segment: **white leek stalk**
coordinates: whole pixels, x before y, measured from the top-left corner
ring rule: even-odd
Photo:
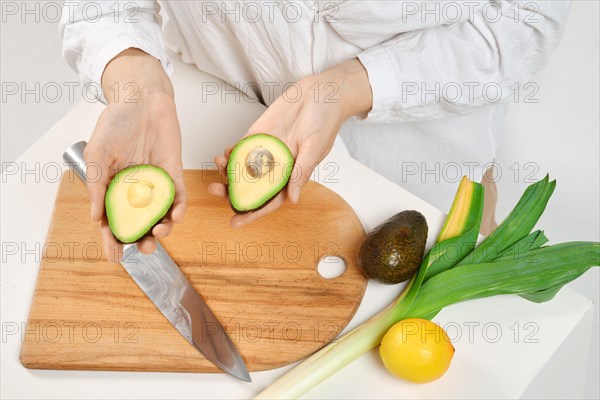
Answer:
[[[394,304],[378,314],[363,324],[330,343],[326,346],[303,361],[289,372],[281,377],[256,397],[256,399],[296,399],[307,391],[332,375],[362,355],[380,344],[382,338],[387,331],[395,322],[393,308]]]

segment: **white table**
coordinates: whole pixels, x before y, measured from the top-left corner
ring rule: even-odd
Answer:
[[[456,354],[449,372],[440,380],[426,385],[414,385],[393,378],[382,366],[376,351],[365,355],[305,395],[309,398],[471,398],[572,397],[582,396],[592,322],[592,305],[590,300],[565,287],[552,302],[537,305],[515,296],[504,296],[465,303],[444,309],[435,320],[446,328],[455,342]],[[2,175],[1,212],[2,223],[1,312],[2,327],[1,398],[216,398],[248,398],[258,393],[290,367],[252,374],[253,383],[247,384],[223,374],[154,373],[26,370],[19,362],[21,335],[24,331],[61,170],[65,169],[61,157],[63,150],[76,141],[88,139],[103,105],[84,101],[78,104],[23,155],[10,170],[16,169],[17,173]],[[214,78],[199,72],[191,66],[178,63],[174,79],[183,138],[183,161],[186,169],[204,168],[227,145],[233,144],[264,108],[233,96],[202,95],[203,82],[215,82]],[[366,230],[370,230],[388,217],[403,209],[417,209],[427,217],[430,228],[430,245],[443,220],[443,213],[350,158],[335,148],[323,163],[314,178],[338,193],[354,208]],[[380,285],[370,282],[364,300],[348,328],[361,323],[393,300],[402,288]],[[572,377],[580,377],[580,382],[574,381]]]

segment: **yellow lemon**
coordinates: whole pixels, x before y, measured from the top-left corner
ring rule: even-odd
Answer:
[[[416,318],[411,318],[399,322],[392,326],[383,338],[380,348],[380,355],[385,366],[391,373],[400,378],[419,383],[431,382],[441,377],[449,367],[455,351],[454,347],[442,327],[430,321]]]

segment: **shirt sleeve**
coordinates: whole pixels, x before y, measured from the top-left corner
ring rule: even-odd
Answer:
[[[473,8],[467,19],[453,24],[442,24],[399,34],[388,41],[366,50],[358,55],[368,74],[373,93],[373,106],[365,121],[374,122],[398,122],[428,120],[461,115],[479,107],[492,103],[504,102],[515,96],[518,84],[522,94],[524,84],[547,62],[552,51],[559,43],[570,7],[570,1],[489,2]]]
[[[103,99],[100,87],[102,75],[107,64],[119,53],[129,48],[137,48],[151,55],[160,61],[167,74],[171,74],[173,69],[172,64],[165,50],[160,18],[159,13],[160,7],[156,1],[142,1],[121,0],[117,1],[65,1],[63,8],[59,29],[62,40],[62,47],[63,55],[70,67],[76,71],[85,85],[96,87],[94,93],[99,99]]]

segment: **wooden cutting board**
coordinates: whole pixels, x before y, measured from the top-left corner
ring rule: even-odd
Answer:
[[[350,206],[338,195],[318,183],[310,182],[304,187],[298,206],[288,204],[244,228],[232,229],[228,222],[233,213],[226,200],[207,194],[207,184],[220,178],[212,171],[188,170],[184,174],[189,200],[185,222],[176,226],[172,234],[161,242],[221,322],[238,348],[250,371],[271,369],[294,362],[316,351],[334,338],[350,321],[362,299],[367,283],[357,265],[358,250],[364,237],[363,228]],[[88,197],[83,183],[71,173],[66,173],[61,182],[44,251],[20,357],[24,367],[49,369],[217,372],[217,368],[207,361],[171,326],[120,265],[105,262],[101,253],[101,241],[97,225],[90,222]],[[340,277],[324,279],[317,270],[318,261],[328,255],[340,256],[346,263],[346,270]]]

